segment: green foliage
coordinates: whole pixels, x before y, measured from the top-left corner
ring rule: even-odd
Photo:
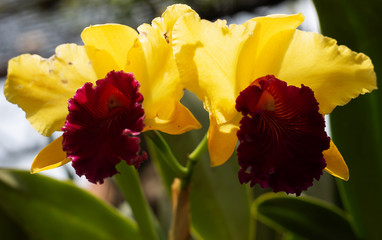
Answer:
[[[218,239],[222,240],[241,239],[252,239],[251,234],[252,224],[250,214],[250,195],[246,185],[240,185],[237,175],[238,169],[237,161],[232,158],[222,166],[210,168],[208,161],[200,161],[196,167],[191,184],[191,195],[190,197],[191,205],[192,225],[197,233],[202,237],[201,239],[211,240]]]
[[[271,226],[280,231],[289,231],[296,235],[296,238],[289,235],[289,239],[298,239],[298,236],[311,240],[319,240],[324,239],[331,240],[345,239],[349,240],[353,239],[357,239],[353,229],[350,217],[343,211],[336,207],[309,197],[289,197],[284,194],[279,194],[269,193],[263,195],[256,200],[253,205],[253,210],[254,216],[266,224]]]
[[[167,163],[166,159],[167,157],[165,153],[156,142],[153,138],[148,136],[148,132],[144,134],[148,151],[150,155],[150,158],[155,160],[155,162],[156,166],[160,173],[163,182],[166,187],[168,193],[172,192],[171,191],[171,185],[173,181],[176,176],[176,174]],[[155,136],[156,134],[154,133],[150,133]]]
[[[359,97],[348,104],[335,110],[331,116],[333,139],[347,162],[350,173],[350,178],[348,182],[339,181],[339,187],[341,191],[341,196],[345,207],[352,215],[360,235],[364,239],[382,239],[381,217],[382,213],[382,130],[382,94],[378,91]],[[378,79],[382,77],[382,36],[379,32],[382,27],[382,2],[378,0],[355,1],[339,0],[334,1],[328,0],[316,0],[315,3],[319,16],[323,34],[337,39],[339,43],[349,46],[352,50],[364,52],[372,59]],[[382,86],[380,80],[378,84],[379,90]]]
[[[49,240],[54,239],[58,240],[77,239],[103,239],[107,240],[116,239],[121,239],[121,236],[125,236],[131,239],[140,239],[137,228],[135,223],[123,217],[115,210],[88,193],[70,183],[61,182],[38,174],[32,175],[27,171],[7,170],[2,169],[0,172],[0,212],[4,212],[19,225],[12,227],[16,230],[22,228],[33,239]],[[2,229],[8,225],[2,225]],[[20,234],[12,232],[11,234]]]
[[[30,239],[27,234],[16,221],[11,218],[7,213],[0,208],[0,227],[1,237],[4,239],[11,240],[26,239],[24,240]]]
[[[155,229],[153,224],[154,220],[151,214],[148,203],[144,197],[143,192],[140,185],[140,180],[135,166],[128,165],[125,161],[121,161],[116,167],[117,171],[121,174],[115,174],[114,178],[125,198],[131,207],[132,211],[137,222],[140,234],[142,237],[142,239],[147,239],[154,240],[158,239],[157,233]]]

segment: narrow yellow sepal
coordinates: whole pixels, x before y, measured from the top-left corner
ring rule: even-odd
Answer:
[[[181,134],[191,130],[201,128],[201,125],[187,108],[180,103],[176,103],[175,108],[173,112],[172,117],[167,119],[165,118],[155,117],[150,119],[146,118],[144,119],[145,127],[143,131],[152,130],[159,130],[166,133],[171,134]]]
[[[341,154],[333,142],[332,140],[330,143],[330,147],[329,149],[324,151],[323,154],[326,161],[327,167],[326,165],[325,171],[326,171],[332,175],[346,181],[349,179],[349,171],[347,166]]]
[[[132,72],[141,85],[140,90],[144,97],[143,106],[145,110],[145,130],[155,129],[170,134],[180,134],[192,129],[196,129],[201,127],[200,123],[197,121],[190,111],[179,102],[183,95],[183,90],[184,86],[181,82],[179,74],[173,54],[171,43],[161,34],[160,30],[147,24],[143,24],[138,28],[139,34],[139,38],[129,52],[127,65],[126,67],[127,71]]]
[[[241,115],[237,113],[237,116],[230,122],[225,124],[219,125],[216,124],[216,120],[210,117],[210,126],[208,132],[208,147],[210,158],[210,166],[213,167],[221,165],[227,161],[235,150],[236,144],[238,140],[236,135]]]
[[[35,158],[32,164],[31,168],[31,172],[32,174],[51,169],[56,168],[65,164],[71,161],[71,159],[66,158],[66,154],[67,153],[62,150],[62,140],[63,140],[62,136],[53,141],[39,152]]]

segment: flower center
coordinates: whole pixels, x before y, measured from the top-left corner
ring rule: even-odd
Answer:
[[[275,109],[275,101],[273,97],[268,91],[264,90],[259,94],[259,98],[257,104],[254,104],[250,106],[251,113],[252,112],[254,112],[259,113],[263,111],[274,111]],[[254,81],[251,85],[260,87],[261,89],[261,85],[259,83],[260,78],[259,80]]]
[[[108,107],[109,111],[110,111],[118,107],[128,107],[130,103],[129,99],[128,99],[124,96],[121,94],[112,94],[114,95],[110,95],[108,101]]]
[[[259,100],[257,105],[255,107],[255,111],[259,112],[266,111],[274,111],[275,109],[275,101],[273,97],[269,92],[265,91],[264,90]]]

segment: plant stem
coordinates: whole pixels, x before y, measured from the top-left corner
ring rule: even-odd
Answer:
[[[187,168],[186,168],[179,163],[179,162],[173,154],[170,148],[165,140],[158,131],[147,131],[149,132],[145,132],[145,136],[149,138],[155,145],[159,151],[164,157],[163,158],[166,162],[169,167],[174,171],[177,176],[178,177],[182,179],[183,178],[187,176],[188,172]]]
[[[190,161],[196,162],[207,149],[207,133],[203,138],[202,140],[192,153],[188,157]]]
[[[172,220],[171,227],[169,233],[169,240],[190,240],[190,203],[189,198],[190,190],[190,186],[185,188],[181,188],[181,180],[175,178],[171,187],[172,191]]]
[[[173,215],[172,224],[170,232],[170,240],[183,240],[190,239],[190,198],[189,200],[190,192],[190,184],[193,173],[194,168],[196,164],[200,158],[207,149],[207,133],[202,140],[195,149],[188,157],[187,168],[187,175],[179,181],[179,179],[175,179],[172,186],[173,208]]]
[[[191,180],[192,175],[194,168],[196,164],[200,158],[204,153],[207,149],[207,133],[202,140],[194,150],[188,157],[187,170],[187,175],[186,177],[182,179],[181,187],[182,189],[188,186]]]
[[[138,225],[143,240],[153,240],[158,239],[154,228],[153,223],[148,206],[148,204],[143,194],[141,187],[139,178],[138,173],[134,166],[129,166],[125,161],[121,161],[123,162],[117,165],[117,170],[121,173],[114,176],[114,177],[124,196],[130,205],[131,208]]]

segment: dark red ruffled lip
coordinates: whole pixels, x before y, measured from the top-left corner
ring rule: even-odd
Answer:
[[[273,76],[269,75],[258,79],[253,84],[242,91],[236,101],[236,109],[244,115],[240,123],[240,129],[237,134],[240,143],[237,150],[238,159],[240,167],[238,180],[242,183],[259,184],[264,188],[269,187],[276,192],[283,191],[287,193],[294,193],[298,195],[312,185],[314,179],[319,179],[326,165],[322,152],[329,148],[330,140],[325,131],[325,122],[323,117],[318,111],[318,104],[311,89],[303,85],[299,88],[294,86],[290,86]]]
[[[124,160],[130,165],[138,166],[147,156],[145,152],[140,155],[140,148],[139,144],[140,140],[138,136],[143,129],[143,124],[144,112],[142,105],[143,97],[139,90],[139,84],[131,73],[110,71],[107,75],[105,79],[99,79],[94,87],[92,83],[85,83],[68,102],[68,107],[69,111],[63,131],[63,150],[67,152],[67,157],[72,159],[72,164],[79,176],[85,175],[88,180],[93,183],[103,183],[104,179],[118,173],[115,167],[121,160]]]

